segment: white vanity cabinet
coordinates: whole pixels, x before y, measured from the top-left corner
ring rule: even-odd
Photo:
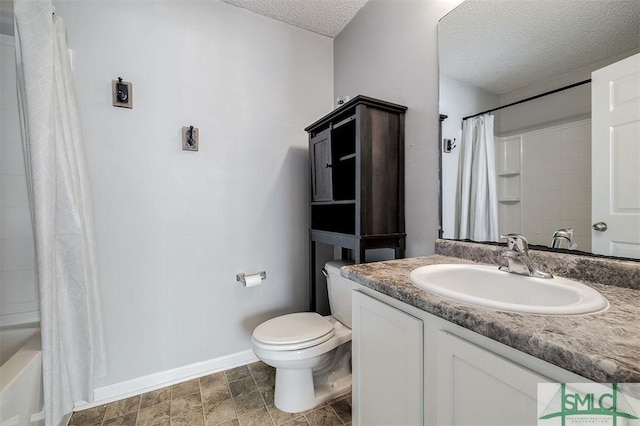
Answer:
[[[422,320],[355,290],[353,296],[353,336],[352,340],[353,368],[353,395],[359,395],[353,399],[353,412],[354,424],[367,425],[392,425],[399,424],[414,425],[423,423],[423,324]]]
[[[353,405],[354,425],[427,425],[431,426],[466,425],[516,426],[537,424],[537,385],[544,382],[571,383],[590,382],[589,380],[399,301],[370,289],[362,287],[353,293],[353,359]]]

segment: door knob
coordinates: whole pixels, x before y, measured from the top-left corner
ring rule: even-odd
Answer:
[[[598,222],[594,224],[593,223],[592,229],[595,231],[603,232],[607,230],[608,228],[607,224],[603,222]]]

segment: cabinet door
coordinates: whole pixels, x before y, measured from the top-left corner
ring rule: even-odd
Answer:
[[[446,332],[439,331],[437,341],[437,425],[442,426],[448,425],[501,426],[537,425],[537,384],[551,381],[550,380],[512,362]]]
[[[353,291],[353,335],[352,339],[353,361],[353,412],[355,425],[423,425],[423,324],[421,320],[357,291]]]
[[[326,129],[315,136],[311,139],[311,168],[312,190],[312,201],[333,201],[332,176],[331,136],[330,129]]]

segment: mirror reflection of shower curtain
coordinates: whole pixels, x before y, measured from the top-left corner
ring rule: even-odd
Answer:
[[[105,356],[102,319],[97,274],[91,195],[69,55],[64,24],[58,15],[52,15],[52,0],[14,0],[14,19],[19,106],[27,172],[29,199],[34,228],[37,279],[40,299],[45,425],[65,424],[76,402],[93,400],[94,378],[105,373]]]
[[[464,120],[460,150],[458,181],[456,203],[456,220],[455,239],[470,239],[476,241],[499,241],[498,218],[498,205],[496,181],[494,130],[494,115],[486,114]]]

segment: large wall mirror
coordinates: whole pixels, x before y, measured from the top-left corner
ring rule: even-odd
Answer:
[[[442,238],[500,242],[499,234],[521,233],[534,245],[636,259],[640,256],[640,3],[636,0],[466,0],[440,20],[438,31],[440,78],[440,114],[448,116],[442,123],[441,160]],[[610,116],[619,106],[626,108],[626,121],[613,123]]]

